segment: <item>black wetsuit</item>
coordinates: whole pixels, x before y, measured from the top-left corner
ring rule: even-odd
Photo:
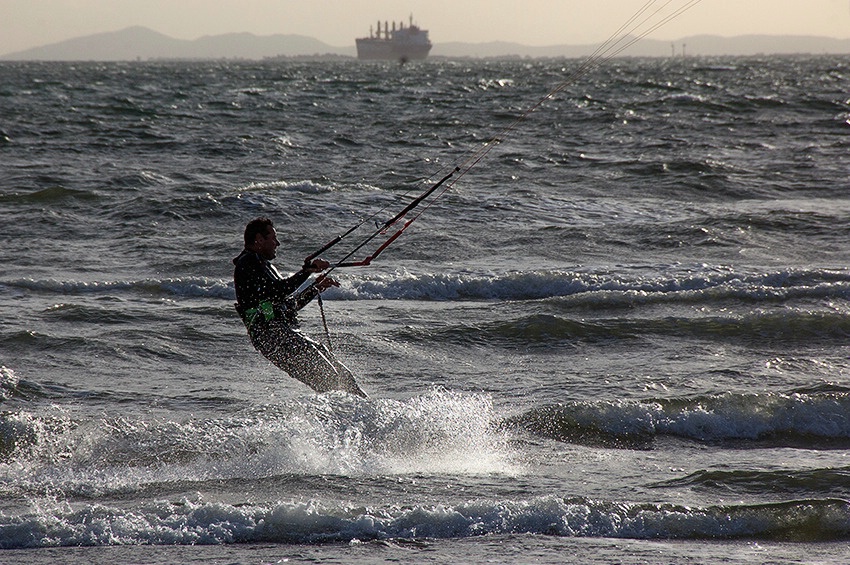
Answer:
[[[237,298],[236,309],[246,326],[253,346],[277,366],[318,392],[341,390],[366,397],[365,393],[360,389],[350,371],[332,355],[327,348],[304,335],[298,329],[297,312],[320,293],[314,286],[296,294],[299,287],[307,281],[311,273],[302,270],[287,278],[283,277],[271,263],[254,252],[246,249],[234,261],[234,284]]]
[[[287,278],[283,277],[269,260],[264,259],[255,252],[245,249],[233,261],[235,266],[234,280],[237,302],[237,310],[247,325],[246,313],[259,307],[262,302],[268,302],[273,305],[275,317],[282,317],[290,326],[297,326],[296,313],[319,294],[313,287],[295,297],[294,293],[311,275],[303,270]],[[261,315],[253,319],[257,324]]]

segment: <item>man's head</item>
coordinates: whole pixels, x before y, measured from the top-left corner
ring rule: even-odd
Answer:
[[[269,260],[274,258],[276,254],[276,248],[280,245],[271,219],[264,217],[259,217],[250,221],[246,226],[244,236],[245,248],[258,253],[264,258]]]

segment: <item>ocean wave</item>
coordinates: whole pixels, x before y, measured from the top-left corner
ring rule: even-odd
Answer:
[[[695,302],[706,299],[715,300],[726,298],[758,300],[813,297],[822,298],[831,296],[842,298],[850,297],[850,275],[841,271],[821,270],[790,270],[748,274],[702,266],[697,268],[654,278],[615,273],[602,273],[555,270],[479,273],[417,274],[404,271],[348,279],[343,288],[329,292],[327,296],[348,299],[471,300],[533,300],[570,297],[575,302],[583,300],[594,306],[603,306],[609,301],[613,303],[676,302]]]
[[[318,183],[308,180],[295,182],[281,181],[259,182],[254,182],[238,189],[239,193],[268,192],[298,192],[308,194],[317,194],[333,192],[334,188],[333,186]]]
[[[307,475],[377,476],[415,473],[517,473],[522,469],[505,434],[491,425],[496,418],[491,397],[436,389],[404,401],[362,399],[339,393],[315,395],[278,405],[257,406],[236,416],[215,419],[151,420],[115,416],[79,422],[60,409],[44,414],[23,410],[0,412],[0,473],[0,496],[41,496],[61,492],[68,497],[116,494],[143,489],[149,485],[203,483],[207,481],[264,479],[288,474]]]
[[[850,274],[836,270],[793,270],[758,273],[743,273],[703,266],[693,269],[652,277],[619,273],[558,270],[423,274],[402,271],[351,275],[334,273],[343,286],[328,290],[324,295],[329,300],[419,300],[433,301],[486,300],[510,301],[560,299],[567,307],[619,307],[658,303],[688,303],[713,302],[729,299],[758,302],[800,299],[850,299]],[[159,279],[84,281],[22,278],[0,281],[0,286],[35,292],[66,294],[103,294],[129,292],[190,298],[218,298],[230,300],[234,298],[232,280],[203,277],[175,277]]]
[[[17,394],[19,382],[19,379],[12,370],[4,366],[0,366],[0,402],[11,398]]]
[[[43,177],[39,180],[44,184],[55,185],[29,192],[11,192],[0,195],[0,203],[14,205],[38,205],[45,206],[56,205],[70,201],[81,201],[89,203],[101,198],[95,191],[63,187],[62,180],[57,178]]]
[[[790,309],[775,312],[759,312],[682,317],[666,315],[660,318],[630,316],[626,317],[583,319],[545,313],[535,313],[498,321],[456,324],[435,328],[405,328],[397,330],[396,336],[417,341],[430,340],[446,343],[488,344],[520,348],[548,347],[566,342],[594,342],[643,339],[655,337],[670,338],[694,338],[710,340],[733,340],[744,343],[837,342],[844,342],[850,334],[850,316],[842,312],[826,312]],[[611,307],[610,301],[603,306]]]
[[[126,292],[139,292],[144,294],[176,296],[186,298],[211,298],[234,299],[232,282],[204,277],[179,277],[177,278],[99,281],[65,281],[53,279],[40,279],[24,278],[0,282],[0,286],[32,292],[65,295],[87,295],[110,294]]]
[[[649,448],[658,436],[669,436],[707,443],[730,441],[765,442],[771,445],[802,446],[850,446],[850,393],[843,389],[830,392],[754,393],[750,394],[728,393],[690,398],[604,401],[580,401],[538,407],[506,420],[504,425],[525,430],[533,434],[561,441],[614,447]]]
[[[12,369],[4,366],[0,366],[0,407],[5,402],[15,400],[31,401],[46,398],[51,395],[51,391],[44,387],[38,383],[24,379],[20,379]],[[0,445],[10,437],[14,442],[14,434],[9,435],[0,430]],[[5,415],[0,418],[0,427],[3,426]],[[0,460],[4,452],[4,448],[0,446]],[[54,392],[57,398],[61,398],[61,393]]]
[[[0,548],[11,549],[65,546],[176,545],[256,543],[310,544],[325,543],[360,543],[375,540],[457,539],[493,535],[536,535],[679,540],[756,539],[780,541],[846,541],[850,535],[850,504],[840,499],[805,499],[772,504],[693,507],[665,504],[609,502],[547,496],[523,500],[476,500],[455,504],[396,506],[371,506],[337,505],[318,501],[232,504],[185,498],[178,501],[155,501],[128,508],[96,504],[76,505],[41,503],[35,512],[12,517],[0,516]]]
[[[793,494],[810,496],[814,494],[835,497],[850,497],[850,467],[801,470],[751,470],[747,469],[731,470],[714,469],[697,471],[684,477],[657,483],[651,486],[662,488],[672,488],[687,487],[708,490],[715,490],[762,495],[768,494],[781,495]]]

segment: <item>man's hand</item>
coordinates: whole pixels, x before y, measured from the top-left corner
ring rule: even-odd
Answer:
[[[320,258],[316,258],[318,259],[313,259],[310,263],[306,263],[302,268],[302,271],[313,274],[326,270],[330,266],[330,262]]]
[[[335,279],[328,277],[324,277],[317,281],[315,286],[320,293],[326,290],[331,287],[340,287],[339,283]]]

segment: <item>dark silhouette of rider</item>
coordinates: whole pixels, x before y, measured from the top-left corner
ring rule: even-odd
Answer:
[[[365,397],[349,369],[339,362],[325,346],[302,334],[298,328],[297,312],[329,287],[338,286],[338,282],[329,277],[320,277],[317,282],[298,292],[299,288],[314,274],[326,270],[330,265],[326,260],[316,258],[304,265],[299,271],[288,277],[283,277],[271,262],[280,244],[272,220],[260,216],[247,224],[244,235],[245,248],[234,260],[234,283],[237,301],[236,308],[246,327],[253,346],[278,367],[318,392],[340,390]]]

